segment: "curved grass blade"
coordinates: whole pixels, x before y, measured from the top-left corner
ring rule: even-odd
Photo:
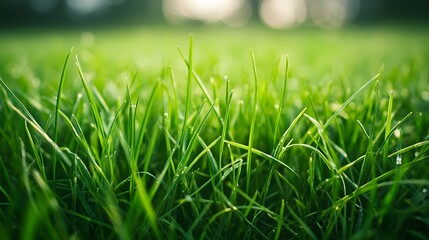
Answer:
[[[106,135],[104,125],[101,118],[100,113],[97,106],[97,102],[96,102],[92,92],[85,78],[78,58],[76,54],[76,60],[75,64],[76,64],[81,81],[88,98],[91,107],[91,111],[95,121],[95,125],[97,129],[97,133],[100,141],[102,145],[106,145],[107,141],[106,140]]]
[[[300,175],[295,172],[292,168],[278,159],[268,154],[254,148],[249,148],[251,147],[242,144],[226,140],[225,141],[225,142],[233,146],[240,148],[244,150],[250,151],[254,154],[264,158],[278,163],[283,166],[290,171],[297,177],[300,179],[301,179]],[[312,150],[318,150],[310,146],[306,146],[314,149]],[[300,145],[295,143],[295,146]],[[292,144],[288,146],[293,146],[294,144]]]
[[[63,86],[65,79],[67,71],[68,62],[70,58],[70,56],[73,50],[73,48],[72,47],[66,57],[63,67],[62,71],[59,85],[57,93],[57,97],[56,102],[54,116],[54,130],[53,128],[54,134],[53,140],[56,144],[58,141],[58,127],[59,111],[61,104],[61,97]],[[54,181],[56,178],[56,170],[57,154],[55,150],[53,153],[52,159],[53,177]],[[42,175],[45,176],[44,172],[42,172]]]
[[[275,127],[273,138],[273,143],[277,142],[276,141],[279,129],[280,121],[284,103],[286,96],[287,87],[288,77],[289,63],[289,59],[287,55],[285,58],[285,71],[283,88],[281,97],[277,114],[276,118]],[[275,152],[273,155],[276,156]]]

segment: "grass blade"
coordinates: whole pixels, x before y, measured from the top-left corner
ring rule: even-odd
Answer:
[[[246,175],[246,192],[249,193],[251,180],[252,164],[252,150],[254,138],[254,134],[256,118],[256,111],[258,99],[258,80],[256,68],[256,63],[254,54],[253,50],[250,50],[252,63],[252,67],[254,76],[254,91],[253,102],[252,111],[251,124],[249,133],[248,148],[247,158]]]
[[[63,67],[60,80],[59,86],[58,88],[56,102],[54,116],[54,130],[53,128],[54,134],[53,141],[57,143],[58,141],[58,126],[59,112],[61,104],[61,97],[63,89],[63,86],[65,79],[67,71],[68,63],[71,54],[73,50],[73,48],[72,47],[66,57]],[[57,154],[55,150],[53,153],[52,162],[53,174],[53,178],[55,181],[56,177],[56,172]],[[46,177],[44,173],[42,171],[42,175]]]
[[[9,88],[3,81],[1,78],[0,81],[1,86],[6,92],[12,102],[9,102],[10,107],[19,115],[33,127],[33,129],[41,135],[55,150],[59,155],[63,161],[67,166],[71,166],[71,162],[70,160],[64,153],[57,144],[57,143],[53,141],[40,125],[37,122],[31,114],[24,105]],[[16,104],[17,106],[13,105]]]
[[[326,122],[323,126],[323,129],[325,129],[329,126],[336,116],[338,116],[341,111],[355,98],[356,98],[358,94],[378,78],[381,74],[382,73],[378,73],[361,87],[341,105],[338,109]]]

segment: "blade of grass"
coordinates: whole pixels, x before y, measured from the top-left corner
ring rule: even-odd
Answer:
[[[296,220],[307,235],[307,237],[308,237],[315,240],[316,239],[318,239],[314,233],[311,229],[305,222],[301,217],[299,217],[297,213],[293,210],[291,206],[287,205],[286,206],[287,210],[289,211],[295,220]]]
[[[326,129],[334,119],[337,115],[338,116],[341,111],[352,101],[356,98],[358,94],[378,78],[381,74],[382,73],[378,73],[372,78],[368,81],[346,100],[337,110],[326,122],[323,126],[323,129]]]
[[[53,140],[56,144],[58,141],[58,128],[59,110],[61,106],[61,97],[63,89],[63,86],[65,79],[67,71],[68,63],[71,54],[73,50],[73,48],[71,48],[68,53],[65,59],[61,75],[59,86],[58,88],[56,102],[54,116],[54,130],[53,128],[54,134]],[[57,155],[56,151],[53,151],[52,162],[53,174],[53,178],[55,181],[56,177],[56,171]],[[43,170],[41,174],[45,177],[47,176],[46,175]]]
[[[390,91],[389,98],[386,123],[385,131],[385,135],[384,139],[385,143],[384,145],[383,160],[383,169],[385,169],[387,164],[387,157],[389,150],[389,146],[388,142],[389,134],[391,130],[391,125],[393,118],[392,112],[393,100],[393,91]]]
[[[280,213],[277,219],[279,219],[276,221],[278,221],[276,230],[274,238],[274,240],[279,240],[280,238],[281,229],[283,221],[284,221],[283,218],[285,203],[284,199],[283,198],[281,202]]]
[[[140,130],[138,136],[138,138],[134,151],[137,151],[133,154],[134,158],[133,161],[136,163],[138,159],[139,153],[142,147],[145,134],[147,130],[147,126],[152,109],[153,104],[155,100],[155,95],[159,85],[161,85],[160,84],[159,80],[154,87],[151,93],[147,104],[147,108],[141,123],[140,126]]]
[[[75,64],[76,64],[81,81],[89,101],[89,103],[91,107],[91,111],[95,121],[95,125],[97,130],[97,134],[102,145],[107,145],[105,130],[100,113],[97,106],[97,102],[96,102],[92,92],[85,78],[78,58],[76,54],[76,60]]]
[[[212,104],[216,101],[210,95],[207,89],[202,80],[193,68],[191,61],[187,61],[183,54],[181,49],[179,48],[178,48],[180,56],[187,66],[189,70],[190,66],[191,68],[193,77],[194,77],[197,82],[199,87],[200,87],[203,92],[205,97],[206,97],[210,104]],[[217,117],[220,123],[222,118],[218,108],[215,108],[215,112]]]
[[[40,147],[38,148],[35,145],[32,135],[29,130],[27,122],[25,122],[25,128],[30,145],[33,151],[34,156],[39,169],[41,171],[43,179],[45,180],[47,179],[46,175],[45,168],[43,160],[40,156],[40,152],[37,150],[39,149],[40,151]]]
[[[256,63],[254,53],[252,49],[250,49],[251,58],[252,62],[252,66],[254,77],[254,92],[252,110],[251,124],[250,129],[248,143],[247,161],[246,172],[246,192],[249,193],[250,189],[251,180],[252,164],[252,152],[254,137],[255,126],[256,120],[256,111],[258,99],[258,80],[256,68]]]
[[[280,100],[278,109],[275,124],[275,128],[273,138],[273,144],[276,142],[279,129],[281,116],[286,96],[287,86],[288,79],[289,59],[287,55],[285,58],[285,69],[282,94]],[[277,154],[273,153],[274,156],[277,156],[275,155]]]
[[[244,150],[250,151],[256,155],[272,161],[278,163],[287,169],[300,179],[300,175],[294,171],[291,167],[278,159],[270,155],[259,150],[254,148],[249,148],[251,147],[242,144],[226,140],[225,139],[226,143],[227,143],[238,148],[240,148]],[[305,146],[311,148],[318,151],[318,150],[313,147],[309,146]],[[293,146],[294,144],[290,144],[289,147]],[[296,146],[297,145],[299,144],[295,144]]]
[[[16,112],[19,115],[33,127],[33,129],[41,135],[56,151],[59,155],[63,161],[61,162],[69,166],[71,166],[71,162],[70,160],[64,153],[56,143],[54,142],[37,122],[32,115],[17,97],[11,90],[3,81],[4,80],[0,79],[0,83],[2,87],[6,92],[7,96],[8,95],[11,102],[8,102],[8,103],[12,110]],[[16,104],[17,106],[14,105]]]
[[[189,40],[189,44],[188,65],[187,81],[186,100],[186,104],[184,117],[182,129],[180,137],[180,145],[181,145],[179,153],[179,158],[181,158],[182,154],[185,150],[186,146],[185,136],[186,136],[188,120],[191,108],[192,79],[193,75],[192,76],[193,62],[193,35],[190,35]]]
[[[221,140],[219,150],[220,148],[219,153],[218,166],[222,168],[222,163],[224,148],[224,141],[226,138],[226,134],[229,132],[230,116],[232,98],[233,94],[233,90],[229,91],[229,80],[226,76],[226,102],[225,117],[222,121],[222,127]]]

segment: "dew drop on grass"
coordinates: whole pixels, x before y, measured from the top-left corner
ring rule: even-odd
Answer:
[[[401,165],[402,163],[402,154],[398,154],[396,158],[396,163],[397,165]]]

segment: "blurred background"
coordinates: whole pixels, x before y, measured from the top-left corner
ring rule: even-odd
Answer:
[[[234,27],[239,27],[251,23],[262,23],[270,28],[283,29],[305,25],[318,26],[324,28],[337,28],[348,23],[359,24],[363,23],[392,22],[413,22],[425,24],[429,22],[429,0],[411,0],[407,1],[399,0],[0,0],[0,28],[9,28],[43,26],[58,26],[103,25],[150,24],[162,24],[166,23],[175,24],[223,24]]]

